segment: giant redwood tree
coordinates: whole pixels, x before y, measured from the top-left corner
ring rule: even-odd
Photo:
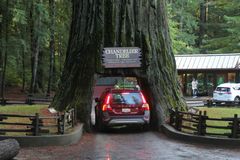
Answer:
[[[166,16],[166,11],[165,0],[73,0],[73,8],[71,29],[65,64],[60,81],[58,90],[51,105],[59,110],[63,110],[69,107],[77,107],[80,120],[88,124],[90,115],[92,96],[92,87],[96,78],[99,74],[109,75],[136,76],[138,79],[144,92],[147,96],[152,107],[153,124],[157,127],[163,122],[169,108],[176,107],[184,107],[184,103],[182,99],[178,83],[174,57],[172,52]],[[134,69],[104,69],[101,65],[101,55],[103,47],[138,47],[142,49],[143,59],[143,67]]]

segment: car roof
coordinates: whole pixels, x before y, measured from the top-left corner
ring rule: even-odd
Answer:
[[[224,83],[217,86],[218,87],[231,87],[240,86],[240,83]]]
[[[121,93],[128,92],[133,93],[136,92],[134,93],[138,92],[136,93],[142,92],[140,90],[132,89],[113,89],[108,92],[117,93]]]

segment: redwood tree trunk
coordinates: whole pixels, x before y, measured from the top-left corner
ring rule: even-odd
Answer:
[[[7,0],[6,0],[6,4],[7,8],[5,12],[5,15],[3,15],[4,17],[4,21],[2,22],[5,22],[5,46],[1,49],[4,50],[4,54],[1,54],[1,60],[3,63],[2,62],[1,75],[1,89],[0,93],[2,100],[2,104],[4,104],[5,98],[5,83],[6,71],[8,55],[8,47],[9,43],[8,45],[9,27],[8,29],[9,23],[9,8],[8,10],[9,5],[9,1]],[[3,49],[4,48],[6,49]]]
[[[40,43],[39,34],[35,31],[41,29],[41,17],[39,11],[37,11],[34,7],[34,3],[33,1],[31,5],[30,16],[30,21],[31,39],[31,70],[32,74],[31,77],[30,94],[32,94],[36,92],[37,88],[37,77],[39,62],[39,54],[41,50]],[[36,18],[35,16],[39,16],[37,18],[36,20],[33,18]],[[41,3],[41,0],[40,1]]]
[[[152,108],[152,117],[154,126],[159,127],[164,121],[169,108],[175,107],[184,108],[185,105],[182,99],[178,83],[175,62],[171,47],[171,42],[169,37],[167,19],[166,21],[165,0],[130,0],[132,1],[122,0],[118,1],[112,0],[73,0],[73,6],[72,23],[68,47],[65,64],[58,91],[53,101],[52,106],[60,110],[70,107],[77,107],[80,120],[88,124],[91,107],[92,89],[94,78],[94,74],[100,72],[111,75],[136,76],[140,82],[143,89],[148,98]],[[138,69],[103,69],[100,64],[100,58],[103,47],[115,47],[113,46],[128,47],[141,47],[143,55],[143,67]]]
[[[52,84],[53,78],[54,72],[53,74],[54,70],[55,54],[55,44],[54,46],[55,40],[55,34],[54,36],[55,30],[55,0],[49,0],[50,16],[51,23],[50,30],[50,47],[49,45],[50,51],[50,59],[49,74],[48,81],[47,96],[51,96],[50,95]]]
[[[204,2],[200,2],[200,10],[199,25],[199,36],[198,43],[198,47],[201,48],[203,39],[204,37],[204,35],[206,31],[206,24],[207,12],[206,8],[207,10],[206,6],[207,4],[207,0],[202,1]],[[200,51],[203,53],[206,51],[202,50]]]

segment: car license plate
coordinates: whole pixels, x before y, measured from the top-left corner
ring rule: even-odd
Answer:
[[[123,108],[122,111],[123,113],[127,113],[131,111],[129,108]]]

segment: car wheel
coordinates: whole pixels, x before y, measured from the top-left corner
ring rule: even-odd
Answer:
[[[240,102],[240,97],[235,97],[234,99],[234,103],[237,104],[239,104]]]
[[[148,131],[149,129],[149,125],[148,124],[144,124],[143,126],[142,124],[142,130],[144,131]]]
[[[101,117],[96,116],[96,125],[95,125],[97,130],[101,132],[105,131],[106,127],[103,123],[101,119]]]
[[[106,126],[102,123],[102,121],[98,119],[97,122],[97,127],[98,131],[103,132],[106,130]]]

